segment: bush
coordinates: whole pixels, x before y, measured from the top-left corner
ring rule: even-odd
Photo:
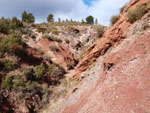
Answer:
[[[59,35],[59,31],[55,29],[53,31],[52,29],[52,34],[57,35]]]
[[[45,38],[51,41],[62,42],[62,40],[57,38],[58,37],[56,37],[52,35],[43,35],[43,38]]]
[[[58,80],[59,78],[63,78],[62,77],[65,73],[65,72],[64,68],[60,66],[55,64],[51,64],[48,68],[48,73],[51,75],[53,75],[51,76]]]
[[[9,34],[11,32],[15,32],[13,31],[18,30],[22,27],[23,27],[23,25],[21,21],[20,21],[15,17],[12,18],[12,20],[8,18],[6,20],[3,16],[0,20],[0,32],[5,34]]]
[[[25,87],[25,83],[20,75],[8,75],[3,81],[2,86],[3,88],[10,89],[12,88],[17,90],[21,89]]]
[[[67,62],[67,67],[69,70],[74,68],[73,67],[73,66],[71,62]]]
[[[58,46],[52,45],[49,46],[49,47],[51,51],[58,52],[60,50],[56,47]]]
[[[24,76],[25,74],[26,80],[33,80],[34,78],[34,72],[32,68],[27,68],[29,69],[25,69],[23,73]]]
[[[96,26],[97,35],[98,37],[102,37],[105,30],[105,27],[100,25],[98,26]]]
[[[13,78],[13,76],[11,75],[9,75],[3,80],[2,87],[8,89],[12,88],[13,84],[13,80],[12,82]]]
[[[118,15],[114,16],[112,16],[111,19],[111,25],[113,25],[119,20],[120,16]]]
[[[14,75],[13,82],[13,87],[14,89],[20,91],[18,90],[23,90],[25,87],[26,86],[24,81],[22,77],[19,75]]]
[[[45,72],[45,68],[43,64],[40,65],[35,67],[34,71],[34,75],[36,79],[40,79],[44,76]]]
[[[0,37],[0,51],[3,56],[4,53],[13,54],[19,56],[24,56],[26,53],[26,48],[25,43],[21,40],[21,36],[16,35],[12,34],[13,35],[9,35],[4,37]]]
[[[5,70],[13,70],[15,67],[15,63],[14,62],[9,60],[10,59],[6,59],[2,60],[2,65]]]
[[[47,29],[45,28],[39,27],[38,25],[37,30],[37,32],[41,33],[42,31],[43,35],[45,33]]]
[[[129,22],[133,23],[138,20],[142,18],[147,12],[150,8],[149,5],[149,3],[145,4],[138,5],[135,9],[129,11],[127,17],[128,15],[128,18]]]

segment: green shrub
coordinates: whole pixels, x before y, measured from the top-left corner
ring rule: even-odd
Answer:
[[[145,4],[142,4],[137,6],[136,8],[129,11],[127,17],[128,15],[128,18],[129,22],[133,23],[138,20],[142,18],[147,12],[150,8],[149,3]]]
[[[69,70],[74,68],[73,67],[73,66],[71,62],[67,62],[67,67]]]
[[[15,67],[15,63],[12,61],[8,59],[4,59],[3,61],[2,59],[2,64],[4,69],[7,70],[13,70]]]
[[[49,47],[51,51],[58,52],[60,50],[56,47],[58,46],[52,45],[49,46]]]
[[[21,40],[21,36],[16,35],[12,34],[13,35],[9,35],[4,37],[0,37],[0,51],[2,55],[5,53],[13,54],[19,56],[24,56],[26,53],[26,47],[25,43]]]
[[[52,34],[57,35],[59,35],[59,31],[55,29],[53,31],[52,29]]]
[[[34,71],[34,75],[36,79],[40,79],[44,76],[45,72],[45,68],[43,64],[40,65],[35,67]]]
[[[3,88],[10,89],[12,88],[17,90],[22,89],[25,87],[25,83],[20,75],[8,75],[3,81],[2,86]]]
[[[43,35],[43,38],[45,38],[51,41],[62,42],[62,40],[57,38],[58,37],[56,37],[52,35]]]
[[[23,72],[23,74],[26,78],[26,80],[33,80],[34,78],[34,72],[32,68],[27,68],[29,69],[25,69]]]
[[[43,27],[38,26],[37,28],[37,32],[40,32],[38,33],[42,32],[44,34],[45,33],[47,29]]]
[[[20,75],[14,75],[13,82],[13,87],[14,89],[20,91],[18,90],[23,90],[25,87],[25,83],[23,79]]]
[[[2,87],[8,89],[9,89],[13,87],[13,80],[12,82],[13,79],[13,75],[9,75],[3,80]]]
[[[6,20],[3,16],[0,20],[0,32],[6,34],[8,34],[13,31],[18,30],[22,27],[23,27],[23,25],[21,21],[20,21],[15,17],[14,17],[11,19],[7,18]]]
[[[64,68],[59,65],[53,64],[51,64],[48,68],[48,73],[51,75],[53,75],[51,76],[57,79],[62,78],[65,73],[65,72]]]
[[[120,16],[118,15],[114,16],[112,16],[111,19],[111,25],[113,25],[119,20]]]

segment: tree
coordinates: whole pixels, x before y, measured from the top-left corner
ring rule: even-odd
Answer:
[[[29,13],[27,18],[27,22],[30,23],[34,23],[35,19],[32,13]]]
[[[67,22],[69,22],[67,18],[66,21]]]
[[[26,11],[25,10],[22,14],[22,21],[25,22],[27,21],[28,15]]]
[[[22,21],[25,22],[30,23],[34,23],[35,19],[32,13],[27,13],[25,10],[22,14]]]
[[[58,20],[59,24],[61,21],[61,19],[59,17]]]
[[[70,21],[71,22],[73,22],[72,18]]]
[[[96,17],[95,21],[95,25],[98,25],[98,19]]]
[[[83,23],[84,25],[85,22],[82,18],[81,23]]]
[[[49,14],[47,18],[47,22],[54,22],[54,19],[53,16],[54,18],[53,14]]]
[[[9,27],[14,31],[19,28],[23,26],[22,22],[17,19],[17,17],[13,17],[12,20],[11,22],[10,20],[10,24]],[[8,27],[8,26],[7,25],[7,27]]]
[[[86,23],[89,24],[94,24],[94,20],[93,15],[92,17],[91,15],[86,18]]]

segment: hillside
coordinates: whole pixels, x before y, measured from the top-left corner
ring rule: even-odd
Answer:
[[[48,23],[34,24],[34,17],[29,13],[28,15],[24,10],[23,14],[33,18],[25,18],[30,20],[21,21],[14,17],[11,19],[2,17],[0,20],[0,113],[78,113],[150,113],[150,66],[150,20],[150,0],[132,0],[122,7],[119,14],[111,17],[111,25],[107,27],[100,25],[90,23],[70,21],[62,21],[54,22],[50,13]],[[91,15],[89,19],[93,18]]]
[[[150,83],[150,70],[149,66],[150,62],[149,56],[150,52],[150,38],[150,23],[149,0],[131,0],[125,7],[122,12],[118,21],[104,33],[104,35],[88,48],[82,59],[77,66],[75,73],[71,75],[81,82],[73,88],[68,94],[67,98],[58,104],[53,110],[49,109],[44,113],[150,113],[150,108],[149,95],[150,91],[149,87]],[[136,18],[136,16],[144,12],[141,17]],[[134,15],[130,16],[132,10]],[[146,13],[144,11],[146,7]],[[140,12],[141,8],[143,10]],[[135,18],[130,18],[135,16]]]
[[[54,23],[32,24],[23,22],[14,17],[15,18],[10,19],[2,18],[0,20],[0,67],[0,110],[3,113],[34,113],[38,111],[43,108],[50,103],[62,97],[64,98],[67,92],[67,88],[70,87],[77,82],[77,81],[65,76],[76,66],[84,53],[87,49],[94,41],[98,39],[98,34],[97,30],[101,28],[104,30],[105,26],[97,26],[72,22]]]

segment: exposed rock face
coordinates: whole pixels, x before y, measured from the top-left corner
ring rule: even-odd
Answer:
[[[76,91],[71,94],[56,111],[55,113],[115,113],[150,113],[150,97],[149,99],[150,91],[150,66],[149,68],[150,62],[150,31],[150,27],[145,28],[145,26],[150,26],[150,11],[140,20],[136,22],[132,25],[127,21],[126,12],[130,9],[141,3],[150,2],[150,0],[132,0],[128,5],[124,12],[119,21],[104,34],[104,36],[91,46],[86,53],[84,57],[78,66],[76,70],[75,78],[80,78],[81,82]],[[89,69],[90,65],[95,61],[96,61],[94,65]]]
[[[33,30],[34,32],[38,34],[39,35],[35,38],[30,37],[27,39],[27,44],[32,48],[36,49],[42,53],[44,57],[44,58],[49,59],[53,62],[59,64],[61,64],[67,71],[67,62],[70,62],[74,67],[78,63],[80,56],[83,51],[88,48],[88,46],[92,44],[92,41],[96,39],[97,38],[97,34],[96,29],[88,25],[87,26],[77,25],[74,25],[70,26],[56,26],[55,29],[60,32],[56,35],[52,33],[48,33],[48,35],[52,35],[56,37],[62,41],[60,44],[60,42],[50,41],[47,39],[42,39],[42,33],[38,33],[34,28]],[[51,51],[50,46],[55,46],[58,50],[57,52],[53,51]]]
[[[90,47],[89,48],[86,52],[79,64],[76,71],[75,78],[78,78],[81,72],[87,69],[88,65],[92,62],[96,60],[99,56],[101,56],[105,54],[109,48],[114,47],[115,47],[122,42],[122,40],[126,37],[122,35],[124,34],[123,33],[130,27],[130,23],[128,22],[127,13],[130,9],[134,8],[138,5],[142,3],[145,3],[149,1],[150,0],[132,0],[126,7],[123,14],[119,16],[121,16],[121,17],[114,26],[113,26],[104,33],[103,37],[98,40]]]
[[[47,55],[49,56],[52,61],[58,64],[60,64],[67,69],[67,65],[66,62],[70,62],[74,65],[76,65],[78,61],[78,58],[77,60],[76,56],[73,55],[68,48],[66,48],[63,44],[55,42],[51,42],[47,39],[43,39],[41,40],[40,40],[38,44],[41,48],[46,54]],[[58,49],[57,53],[53,52],[50,50],[50,46],[56,46]]]

